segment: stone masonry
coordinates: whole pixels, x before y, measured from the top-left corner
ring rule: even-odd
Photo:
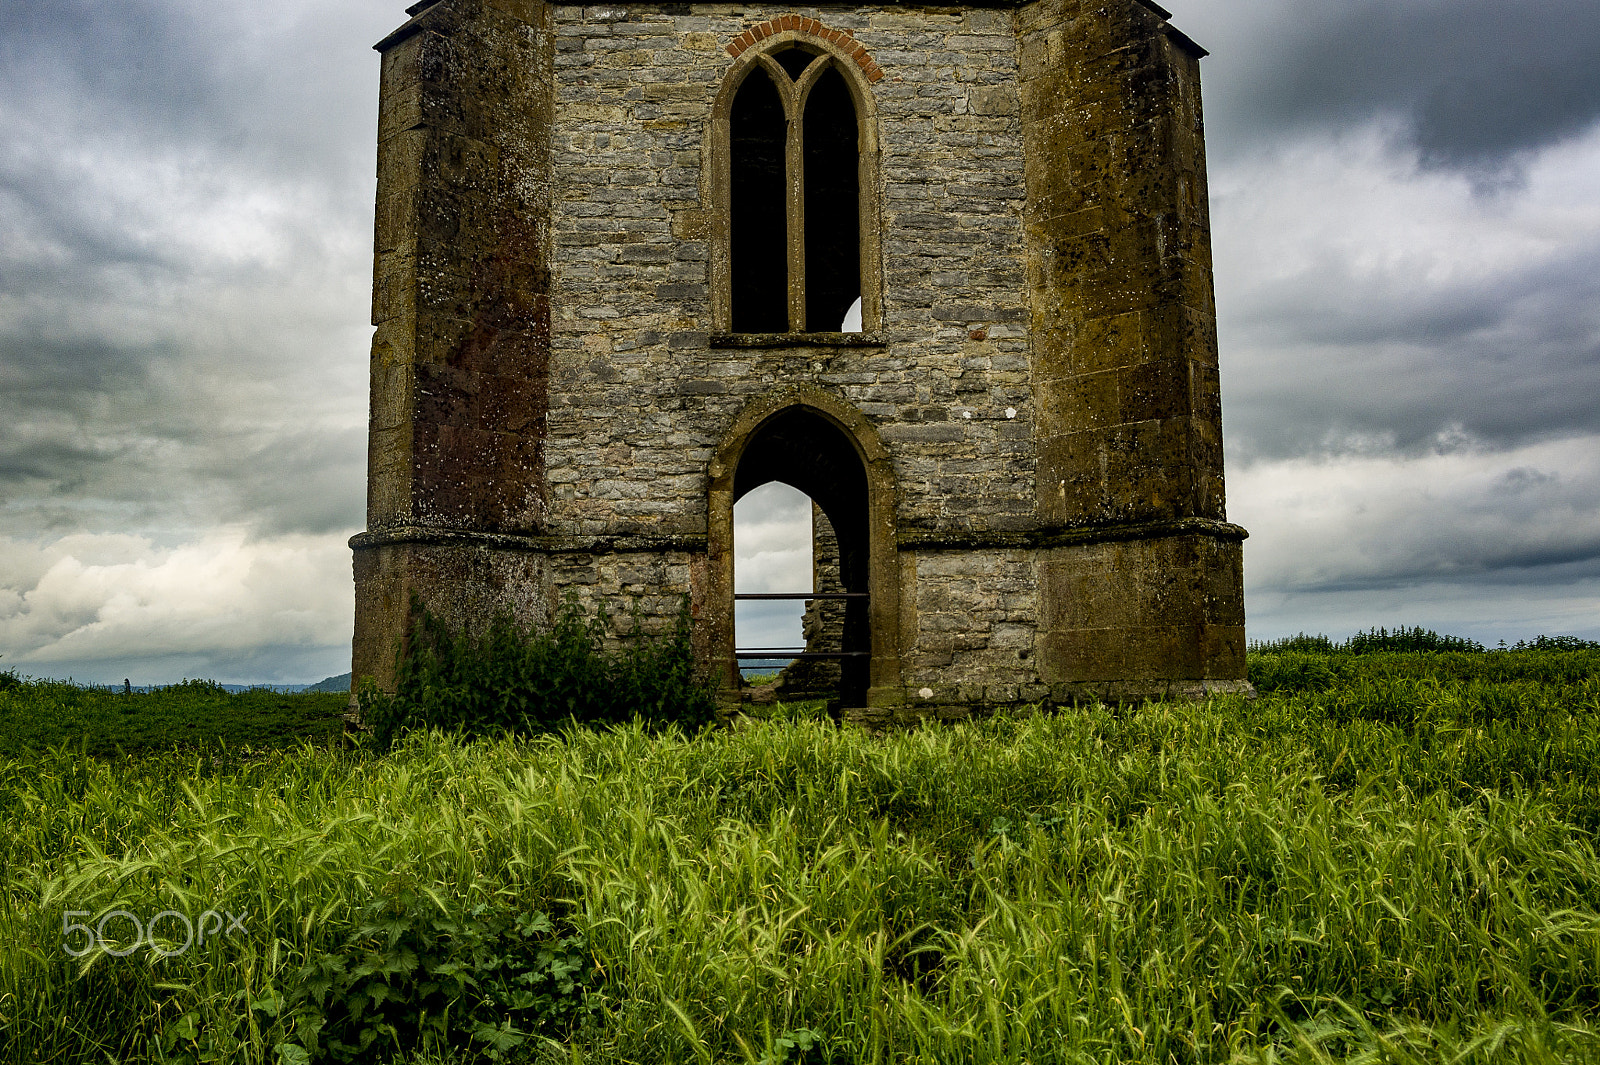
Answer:
[[[866,595],[830,636],[865,652],[845,704],[869,722],[965,713],[973,707],[1246,689],[1240,529],[1225,522],[1219,389],[1197,48],[1148,0],[807,7],[640,3],[587,6],[531,0],[424,0],[382,43],[368,530],[353,540],[358,598],[353,674],[390,684],[412,592],[459,625],[479,626],[500,609],[541,625],[569,591],[628,631],[635,601],[652,629],[666,628],[688,595],[698,649],[733,698],[732,502],[774,478],[811,494],[839,534],[843,586]],[[848,86],[857,119],[858,204],[836,208],[848,229],[858,214],[862,331],[733,332],[729,154],[737,150],[740,80],[784,60],[786,48]],[[795,199],[788,217],[790,309],[801,307],[807,277]],[[791,127],[788,182],[800,188],[798,143]]]

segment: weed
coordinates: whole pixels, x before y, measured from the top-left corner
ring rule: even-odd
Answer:
[[[406,728],[441,728],[473,734],[507,731],[526,734],[554,731],[568,722],[593,725],[618,724],[637,718],[657,728],[673,724],[691,732],[715,720],[715,698],[711,687],[698,673],[690,642],[688,606],[685,600],[670,636],[654,639],[644,636],[636,614],[634,632],[621,651],[609,654],[604,651],[605,626],[599,618],[586,620],[576,597],[568,596],[548,631],[528,633],[508,613],[497,616],[481,638],[457,632],[426,610],[419,598],[413,597],[409,640],[398,662],[396,694],[386,696],[368,681],[359,694],[361,713],[381,750]]]
[[[378,1061],[396,1054],[435,1053],[456,1049],[499,1061],[540,1036],[550,1041],[570,1036],[597,1008],[589,997],[601,980],[580,934],[560,934],[545,913],[520,913],[479,904],[466,909],[454,901],[411,891],[364,905],[355,926],[338,950],[316,953],[300,966],[284,993],[260,999],[254,1007],[270,1015],[287,1041],[275,1046],[280,1056],[348,1062]]]

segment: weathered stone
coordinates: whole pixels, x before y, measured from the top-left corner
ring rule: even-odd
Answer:
[[[568,591],[592,612],[636,599],[647,631],[664,631],[687,595],[698,648],[737,697],[732,618],[732,501],[768,479],[793,483],[817,502],[815,588],[863,596],[813,603],[805,629],[812,650],[864,652],[789,670],[788,690],[835,689],[870,728],[962,716],[975,706],[1236,690],[1244,678],[1239,528],[1225,524],[1217,359],[1197,50],[1139,0],[805,10],[640,3],[585,7],[532,0],[439,0],[382,43],[368,531],[355,540],[358,600],[354,672],[388,686],[412,591],[456,624],[479,627],[501,608],[541,625]],[[729,121],[738,78],[791,45],[832,65],[857,100],[858,246],[865,333],[731,333]],[[789,311],[806,305],[805,240],[786,237],[781,210],[771,239],[787,249]],[[783,164],[796,176],[810,163],[793,141]],[[611,620],[617,640],[633,626],[625,615]]]

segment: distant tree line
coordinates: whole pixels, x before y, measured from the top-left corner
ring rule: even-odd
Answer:
[[[1281,653],[1285,652],[1362,654],[1386,652],[1455,652],[1484,653],[1496,651],[1556,650],[1560,651],[1600,649],[1600,641],[1590,641],[1567,635],[1550,636],[1540,635],[1531,640],[1522,640],[1508,646],[1503,639],[1496,648],[1489,648],[1469,638],[1441,634],[1421,626],[1409,627],[1401,626],[1394,629],[1376,628],[1360,632],[1341,642],[1324,635],[1309,635],[1304,632],[1275,640],[1251,641],[1248,649],[1253,653]]]

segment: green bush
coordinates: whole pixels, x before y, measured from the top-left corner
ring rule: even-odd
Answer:
[[[604,620],[586,619],[575,597],[568,596],[549,631],[529,633],[508,614],[500,614],[482,636],[460,633],[430,613],[414,595],[408,642],[398,661],[396,694],[386,696],[367,680],[359,695],[361,714],[380,748],[387,748],[401,731],[413,728],[437,728],[467,734],[550,732],[566,724],[621,724],[637,718],[654,728],[676,725],[690,733],[716,720],[713,687],[702,677],[694,659],[686,599],[669,636],[646,637],[636,612],[632,636],[619,652],[606,653]]]
[[[498,1062],[536,1036],[557,1040],[568,1038],[600,1008],[589,996],[603,984],[581,934],[559,934],[549,915],[462,904],[420,892],[403,892],[394,898],[370,902],[340,951],[319,952],[304,963],[284,993],[266,994],[254,1004],[256,1010],[276,1019],[276,1030],[287,1039],[275,1047],[280,1061],[360,1063],[390,1060],[395,1055],[457,1051]]]

